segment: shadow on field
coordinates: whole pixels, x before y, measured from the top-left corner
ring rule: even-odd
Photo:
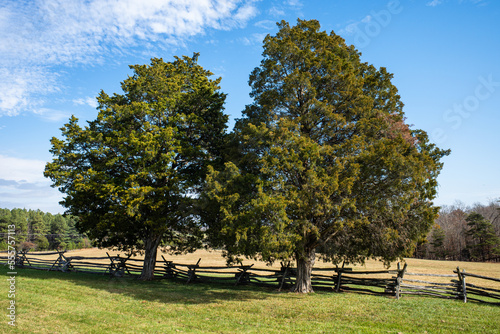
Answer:
[[[80,286],[106,291],[113,294],[119,294],[137,299],[137,300],[152,301],[168,304],[170,303],[197,304],[211,303],[219,301],[224,301],[233,300],[237,301],[256,300],[263,300],[279,292],[269,288],[250,286],[234,286],[231,284],[209,283],[193,283],[187,284],[180,281],[165,279],[159,279],[152,281],[141,281],[134,277],[112,278],[108,276],[74,272],[66,273],[51,271],[52,272],[30,269],[18,269],[19,274],[27,278],[44,280],[45,279],[55,279],[75,285],[75,290]],[[3,267],[0,272],[4,272]]]

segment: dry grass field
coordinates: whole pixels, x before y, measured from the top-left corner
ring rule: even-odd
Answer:
[[[446,261],[426,260],[410,258],[406,258],[405,261],[408,265],[407,272],[412,273],[450,275],[458,267],[466,272],[500,279],[500,263],[463,262],[457,261]],[[196,252],[182,255],[173,256],[163,252],[158,252],[157,261],[163,261],[162,256],[167,260],[182,264],[194,264],[201,258],[200,266],[226,266],[226,261],[221,251],[197,250]],[[106,252],[111,256],[121,255],[125,256],[124,252],[120,252],[106,249],[91,248],[78,250],[68,251],[65,256],[98,257],[107,257]],[[355,270],[384,270],[385,268],[382,262],[375,260],[369,260],[363,265],[348,265]],[[498,287],[499,283],[482,280],[474,278],[468,278],[468,282],[475,284],[476,283],[486,287]],[[263,262],[251,259],[244,259],[243,264],[247,265],[254,264],[254,268],[270,268]],[[324,262],[318,259],[315,264],[315,268],[332,268],[332,264]],[[440,282],[449,282],[451,278],[445,278],[433,277],[431,281]],[[280,263],[276,261],[271,268],[280,269]],[[52,255],[43,257],[56,260],[57,255]],[[397,262],[391,264],[391,269],[397,268]],[[103,258],[102,263],[109,263],[109,260]],[[134,258],[141,259],[143,258],[139,255]]]

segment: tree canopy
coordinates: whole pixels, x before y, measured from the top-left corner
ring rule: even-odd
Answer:
[[[391,81],[393,77],[385,68],[377,68],[361,61],[361,54],[333,32],[329,34],[320,30],[319,22],[298,20],[297,25],[292,27],[285,20],[278,24],[279,30],[275,36],[268,35],[264,41],[263,59],[250,75],[251,96],[255,101],[246,107],[232,134],[233,155],[223,170],[211,169],[207,181],[206,201],[219,209],[215,220],[213,215],[205,217],[211,244],[223,248],[230,262],[242,256],[257,257],[269,262],[293,259],[297,262],[297,278],[293,292],[312,292],[310,277],[317,251],[324,260],[338,264],[342,262],[361,262],[370,257],[379,257],[387,263],[412,251],[416,241],[425,236],[433,224],[438,210],[431,201],[436,195],[437,177],[442,167],[441,158],[449,153],[430,143],[424,131],[411,129],[406,123],[400,96]]]
[[[220,78],[211,80],[212,73],[197,64],[198,53],[191,57],[176,57],[173,62],[165,62],[161,59],[153,58],[150,65],[130,65],[135,74],[122,82],[123,94],[108,95],[102,91],[97,99],[99,104],[97,118],[84,127],[79,126],[77,118],[73,116],[62,129],[63,139],[53,138],[51,152],[55,158],[46,165],[45,174],[65,196],[61,204],[67,208],[67,213],[79,217],[77,227],[104,248],[113,246],[126,251],[145,251],[145,258],[141,279],[152,279],[157,249],[160,244],[168,246],[171,252],[180,252],[192,250],[199,246],[202,235],[194,204],[202,186],[208,165],[220,163],[227,118],[222,111],[226,95],[219,91]]]

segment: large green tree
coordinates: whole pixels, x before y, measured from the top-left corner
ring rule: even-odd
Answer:
[[[283,20],[275,37],[268,35],[264,41],[263,61],[250,75],[251,96],[255,101],[243,111],[244,117],[237,122],[232,138],[235,149],[233,159],[222,171],[212,170],[208,177],[207,202],[219,205],[218,215],[206,216],[212,245],[223,247],[230,261],[242,256],[259,257],[266,261],[294,259],[298,268],[293,292],[312,292],[311,273],[318,251],[326,262],[362,262],[369,257],[380,257],[387,263],[412,252],[415,242],[425,236],[433,224],[438,208],[434,207],[432,201],[436,194],[436,178],[442,167],[441,158],[448,153],[430,144],[424,131],[410,129],[405,122],[402,103],[395,87],[391,82],[392,76],[385,68],[378,69],[360,60],[360,53],[336,34],[320,31],[319,22],[298,20],[297,25],[292,27]]]
[[[157,250],[160,244],[168,245],[172,253],[193,250],[199,245],[202,235],[194,204],[200,191],[208,164],[218,164],[226,127],[227,116],[222,113],[225,96],[219,89],[220,78],[211,80],[212,73],[202,68],[197,62],[198,53],[191,58],[185,56],[166,63],[161,59],[152,59],[151,64],[131,66],[135,74],[122,82],[123,93],[110,96],[102,91],[98,97],[98,116],[85,127],[80,127],[76,118],[72,117],[62,129],[63,139],[52,138],[53,161],[46,165],[45,173],[66,196],[62,202],[68,213],[79,218],[76,226],[103,247],[115,247],[129,251],[144,251],[145,257],[141,278],[146,280],[153,279]]]

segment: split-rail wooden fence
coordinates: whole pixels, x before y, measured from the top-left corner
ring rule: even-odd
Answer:
[[[500,279],[473,274],[457,268],[453,274],[444,275],[408,272],[406,263],[401,269],[399,262],[397,269],[391,270],[369,271],[361,271],[350,268],[313,268],[312,281],[313,289],[318,290],[341,292],[352,292],[392,296],[398,299],[403,295],[423,295],[449,299],[455,299],[500,305]],[[195,264],[175,263],[166,259],[162,255],[162,260],[156,262],[155,277],[161,278],[181,280],[187,283],[200,282],[213,282],[237,285],[242,284],[250,284],[275,288],[282,290],[293,286],[297,270],[289,265],[283,262],[280,269],[268,268],[257,268],[253,265],[227,266],[200,266],[201,259]],[[127,275],[140,275],[143,260],[118,255],[112,256],[107,253],[107,257],[93,257],[67,256],[65,251],[37,253],[22,251],[16,254],[16,266],[20,268],[28,268],[51,271],[74,272],[83,272],[121,277]],[[477,285],[477,281],[490,281],[487,287]],[[8,256],[0,256],[0,263],[7,263]],[[475,284],[468,282],[469,278],[474,278]]]

